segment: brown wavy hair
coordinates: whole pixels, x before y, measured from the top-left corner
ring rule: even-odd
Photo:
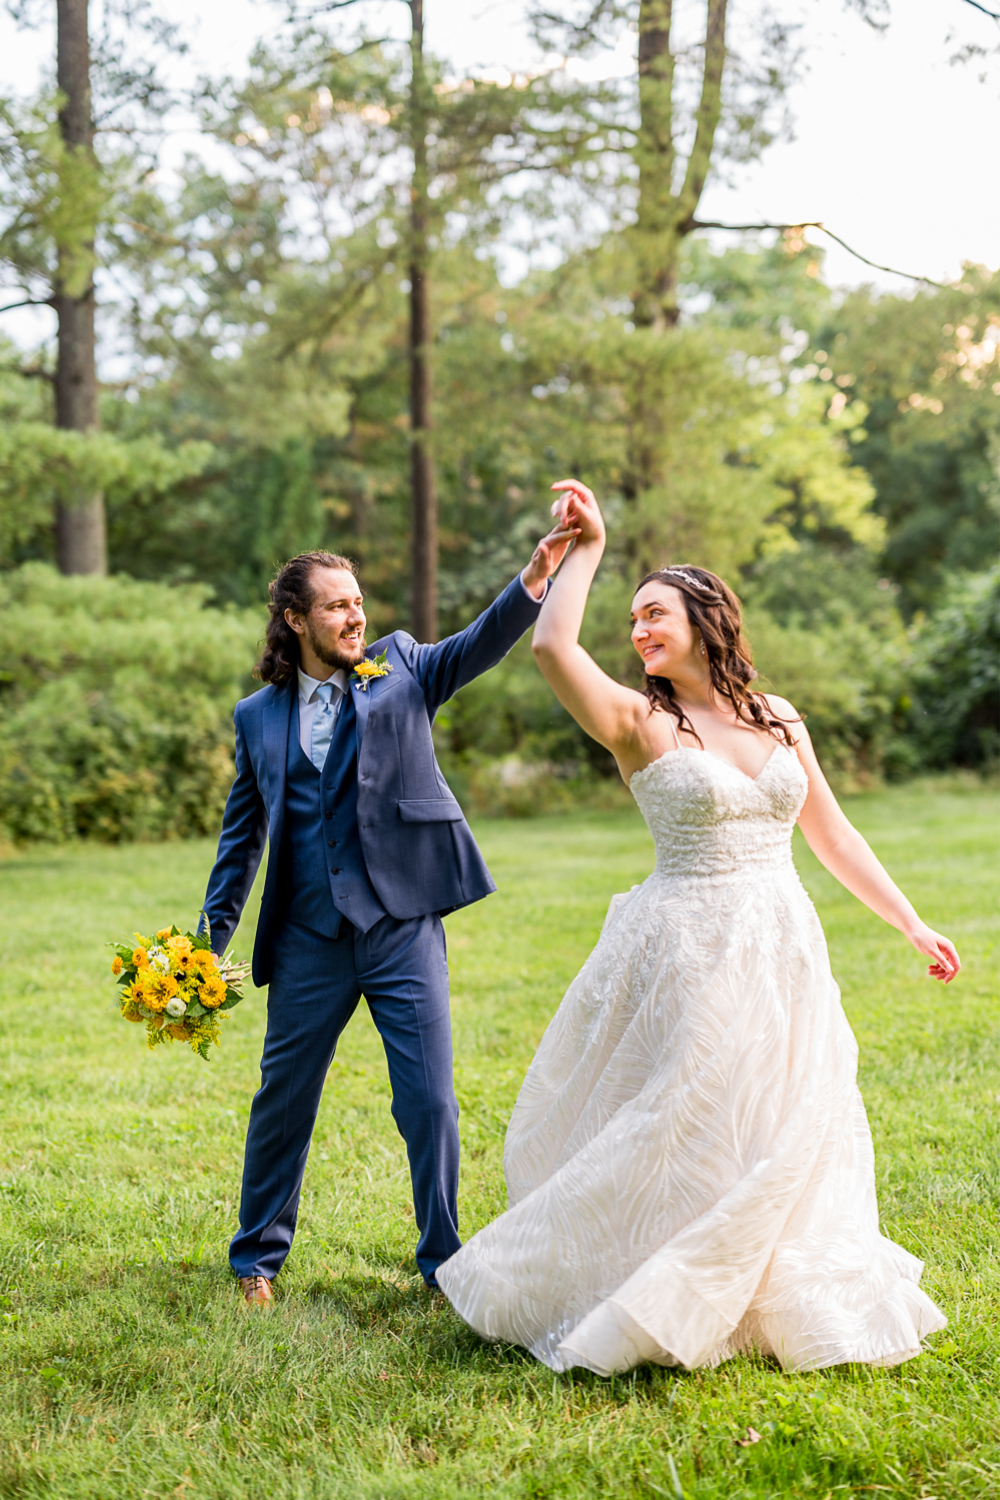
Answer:
[[[713,688],[720,698],[729,702],[739,721],[763,730],[791,748],[794,744],[787,721],[775,717],[762,693],[750,689],[757,677],[750,644],[743,631],[742,607],[736,595],[720,577],[705,569],[683,563],[649,573],[637,585],[635,593],[652,581],[677,589],[683,597],[689,624],[699,629],[704,644]],[[678,730],[687,729],[704,749],[702,742],[676,697],[671,679],[645,674],[643,690],[653,709],[667,711],[674,717]]]
[[[357,576],[355,565],[347,557],[318,550],[301,554],[288,561],[279,571],[269,586],[269,617],[262,656],[254,669],[254,676],[266,683],[279,686],[295,677],[300,661],[299,638],[284,618],[286,609],[304,615],[312,608],[315,596],[311,581],[313,571],[319,567],[344,569]]]

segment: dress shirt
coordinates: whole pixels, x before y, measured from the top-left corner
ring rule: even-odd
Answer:
[[[326,679],[316,679],[308,675],[299,667],[297,671],[298,680],[299,736],[300,745],[306,758],[311,760],[311,737],[313,720],[321,702],[316,690],[326,681],[335,685],[340,691],[331,697],[331,706],[335,719],[349,689],[349,675],[346,669],[337,669]]]

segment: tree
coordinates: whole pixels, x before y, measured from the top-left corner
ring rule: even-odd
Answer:
[[[325,250],[312,259],[314,286],[329,285],[328,266],[350,264],[372,284],[400,250],[407,270],[411,551],[411,624],[419,638],[434,639],[437,633],[438,505],[433,446],[433,265],[449,236],[476,231],[482,245],[497,214],[494,190],[506,181],[555,166],[559,171],[591,152],[589,122],[573,113],[580,91],[553,86],[547,77],[515,79],[507,88],[469,78],[447,83],[439,63],[425,54],[423,0],[406,0],[411,24],[404,68],[391,47],[363,38],[340,48],[315,23],[298,28],[286,45],[258,54],[250,83],[226,93],[226,119],[214,118],[218,132],[275,170],[296,161],[309,188],[319,193],[323,183],[343,182],[344,166],[321,150],[321,131],[346,139],[352,236],[371,257],[363,268],[359,244],[324,225]],[[355,314],[354,302],[333,298],[324,310],[315,297],[296,337],[290,319],[284,320],[285,350],[318,349],[339,318]],[[342,14],[361,0],[340,0],[308,10],[311,23],[329,10]],[[303,153],[300,130],[316,132]],[[299,296],[300,312],[310,299]]]
[[[56,427],[84,433],[99,426],[95,338],[93,256],[97,222],[81,224],[75,253],[65,244],[58,246],[58,263],[52,298],[58,320],[58,355],[54,382]],[[59,127],[67,158],[67,169],[85,180],[97,178],[91,102],[88,0],[57,0],[57,84],[60,94]],[[58,503],[56,517],[56,546],[59,569],[65,574],[106,572],[107,563],[103,497],[99,490]]]
[[[1000,271],[966,265],[961,282],[951,290],[922,289],[913,296],[877,295],[868,287],[856,288],[822,319],[803,358],[831,384],[865,403],[868,412],[854,453],[877,486],[876,510],[887,520],[887,538],[881,562],[882,571],[900,590],[900,602],[907,616],[936,607],[957,573],[977,572],[995,552],[1000,496]]]
[[[8,306],[51,306],[57,318],[57,351],[54,372],[37,363],[27,373],[52,379],[55,428],[67,433],[98,434],[100,426],[99,389],[96,363],[95,284],[99,232],[115,206],[121,209],[124,183],[121,159],[99,160],[95,145],[95,116],[88,0],[56,0],[56,96],[42,96],[27,106],[0,100],[0,165],[6,178],[6,222],[0,232],[0,262],[22,295]],[[149,14],[149,6],[124,1],[109,6],[99,49],[98,71],[104,94],[105,129],[112,129],[114,115],[134,103],[147,112],[162,104],[162,92],[149,59],[130,64],[122,42],[106,28],[116,19],[141,32],[145,39],[177,45],[176,32]],[[103,574],[108,567],[103,493],[92,484],[100,462],[89,466],[91,483],[82,481],[89,465],[81,464],[81,484],[60,488],[55,506],[55,547],[58,566],[64,574]],[[12,3],[7,6],[18,20],[32,22],[36,15],[27,4]],[[63,445],[67,453],[85,448]]]
[[[679,317],[678,274],[682,242],[698,227],[697,210],[710,173],[725,163],[755,160],[782,127],[776,109],[796,74],[798,55],[793,43],[795,28],[765,12],[757,18],[743,56],[730,43],[729,0],[705,0],[703,39],[692,47],[681,38],[672,0],[587,0],[567,12],[534,11],[535,30],[539,40],[569,52],[591,52],[616,40],[623,26],[633,26],[637,33],[637,70],[619,105],[634,117],[630,149],[634,172],[634,223],[630,236],[634,260],[634,321],[659,330],[675,326]]]

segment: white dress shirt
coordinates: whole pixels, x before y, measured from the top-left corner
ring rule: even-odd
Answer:
[[[346,669],[337,669],[326,679],[316,679],[307,675],[299,666],[297,670],[298,680],[299,738],[301,748],[307,759],[311,759],[311,746],[312,724],[321,701],[316,691],[325,680],[332,683],[341,690],[331,697],[331,707],[336,718],[349,687],[349,675]]]

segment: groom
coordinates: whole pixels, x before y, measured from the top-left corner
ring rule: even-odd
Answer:
[[[269,856],[253,957],[253,982],[270,988],[260,1087],[253,1101],[248,1128],[238,1230],[229,1257],[250,1305],[264,1304],[292,1244],[306,1159],[324,1084],[339,1036],[364,994],[385,1049],[392,1090],[392,1115],[407,1147],[419,1240],[415,1259],[427,1285],[435,1286],[435,1268],[458,1249],[457,1196],[459,1154],[443,915],[496,889],[467,824],[436,763],[430,729],[436,712],[456,691],[499,661],[535,620],[553,574],[574,532],[556,529],[540,542],[528,566],[467,629],[437,644],[420,644],[400,630],[365,651],[363,593],[348,559],[316,551],[288,561],[270,586],[270,616],[258,675],[268,686],[236,705],[236,772],[204,904],[214,951],[224,952],[236,928],[268,839]],[[380,672],[375,657],[381,647],[387,656]]]

